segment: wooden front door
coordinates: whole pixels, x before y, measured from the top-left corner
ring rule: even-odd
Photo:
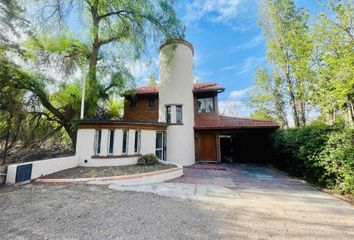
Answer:
[[[199,160],[202,161],[216,161],[215,151],[216,145],[216,138],[215,134],[206,132],[204,133],[201,132],[199,135]]]

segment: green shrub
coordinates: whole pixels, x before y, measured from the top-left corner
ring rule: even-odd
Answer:
[[[139,157],[138,161],[138,165],[148,166],[150,165],[154,165],[158,163],[158,159],[156,155],[154,154],[148,154],[146,155],[142,155],[144,156]]]
[[[354,193],[354,129],[345,128],[343,125],[329,126],[322,124],[314,124],[306,127],[296,129],[278,130],[271,136],[272,140],[273,164],[277,167],[296,177],[301,177],[312,183],[325,187],[336,189],[340,191]]]

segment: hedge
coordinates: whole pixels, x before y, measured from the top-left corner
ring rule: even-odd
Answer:
[[[338,190],[343,193],[349,193],[354,194],[354,130],[341,125],[329,126],[317,123],[302,128],[290,129],[281,129],[274,132],[271,137],[272,143],[273,165],[288,173],[293,176],[300,177],[314,184],[327,188]]]

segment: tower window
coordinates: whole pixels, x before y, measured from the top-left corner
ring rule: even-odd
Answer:
[[[166,106],[166,122],[169,123],[171,122],[171,106]]]
[[[176,106],[176,123],[182,123],[182,106]]]

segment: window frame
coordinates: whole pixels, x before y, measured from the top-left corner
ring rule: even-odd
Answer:
[[[94,153],[97,157],[98,154],[99,156],[101,152],[102,140],[102,129],[95,129],[94,144]]]
[[[208,113],[215,113],[216,111],[215,97],[201,97],[197,98],[197,109],[198,113],[203,113],[201,114]],[[205,112],[204,110],[203,112],[199,106],[199,103],[200,101],[204,101],[205,108]],[[208,101],[212,103],[212,111],[208,111],[207,100],[211,100],[212,101]]]
[[[166,123],[171,123],[171,108],[173,108],[169,105],[167,106],[165,106],[165,112],[166,110],[165,116],[166,114],[165,118],[166,116]]]
[[[151,97],[149,98],[148,99],[148,107],[151,108],[155,108],[156,106],[156,102],[157,102],[155,97]],[[151,104],[152,103],[154,104]]]
[[[181,105],[176,105],[176,124],[183,124],[183,106]],[[180,110],[180,121],[178,117],[179,116],[178,111],[178,110],[179,108]]]

